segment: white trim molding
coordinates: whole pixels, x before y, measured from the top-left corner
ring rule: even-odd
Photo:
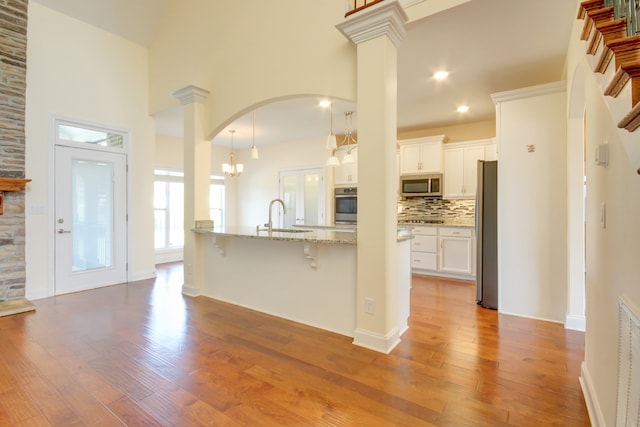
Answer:
[[[194,285],[190,285],[185,283],[182,287],[182,294],[188,296],[193,297],[197,297],[201,295],[202,294],[200,288]]]
[[[565,329],[567,329],[585,332],[586,330],[586,318],[584,315],[580,316],[576,315],[566,315],[565,320]]]
[[[361,329],[356,329],[354,332],[354,337],[353,344],[376,351],[381,353],[388,354],[400,343],[400,335],[397,327],[391,330],[387,335],[382,335]]]
[[[187,105],[193,103],[204,103],[211,92],[207,90],[193,85],[188,85],[188,86],[175,90],[171,95],[176,98],[180,101],[182,105]]]
[[[385,1],[356,13],[351,15],[336,27],[343,35],[357,45],[363,42],[387,35],[397,48],[406,35],[407,31],[405,27],[408,17],[403,8],[397,0],[392,1]]]
[[[579,379],[592,427],[605,427],[606,425],[603,415],[598,403],[594,387],[587,369],[586,363],[582,361],[581,368],[581,375]]]
[[[559,81],[550,83],[528,87],[514,90],[495,93],[490,95],[494,103],[495,104],[537,96],[563,92],[567,91],[567,85],[566,81]]]

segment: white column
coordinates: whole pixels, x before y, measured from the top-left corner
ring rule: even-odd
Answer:
[[[191,85],[171,93],[175,98],[179,99],[183,106],[184,118],[184,225],[185,229],[184,240],[184,282],[182,290],[183,294],[194,296],[201,295],[203,277],[201,264],[199,260],[200,249],[198,247],[199,241],[191,230],[195,227],[195,220],[209,220],[209,192],[211,168],[211,142],[206,139],[205,125],[206,109],[205,102],[210,91]]]
[[[396,158],[397,112],[397,47],[406,33],[404,26],[408,16],[396,0],[383,2],[350,16],[337,28],[357,45],[358,197],[358,214],[357,325],[354,335],[354,344],[387,353],[399,342],[398,308],[397,211],[397,180],[398,176]]]

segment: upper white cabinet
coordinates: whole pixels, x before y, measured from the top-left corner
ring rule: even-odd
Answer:
[[[446,135],[439,135],[437,136],[420,138],[398,141],[400,149],[400,160],[399,169],[400,175],[432,173],[437,173],[442,172],[442,145],[446,140]]]
[[[478,160],[494,160],[497,158],[496,145],[493,140],[482,140],[480,141],[447,144],[443,150],[443,178],[444,182],[443,195],[444,198],[475,198],[477,185],[477,164]]]
[[[351,153],[356,162],[347,164],[342,164],[343,157],[347,152],[341,151],[336,154],[341,162],[341,165],[334,168],[334,184],[343,186],[346,185],[353,185],[357,184],[358,177],[357,148],[353,148]]]

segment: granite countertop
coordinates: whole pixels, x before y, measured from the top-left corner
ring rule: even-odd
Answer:
[[[316,226],[312,229],[306,226],[293,228],[294,231],[276,231],[282,229],[275,229],[270,233],[267,231],[256,231],[256,227],[239,226],[234,227],[215,227],[212,229],[191,229],[195,233],[256,239],[308,242],[313,243],[350,244],[357,244],[357,234],[354,227],[344,228],[346,227],[322,226]],[[401,227],[398,231],[398,241],[408,240],[413,238],[409,228],[405,227]]]

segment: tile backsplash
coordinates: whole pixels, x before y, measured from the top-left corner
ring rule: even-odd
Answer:
[[[398,200],[398,221],[408,220],[426,216],[431,217],[436,217],[444,219],[474,219],[475,199],[449,200],[434,198],[409,198]]]

